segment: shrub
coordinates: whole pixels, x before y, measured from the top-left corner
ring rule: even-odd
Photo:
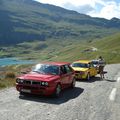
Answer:
[[[16,76],[14,72],[6,72],[5,77],[6,78],[15,78]]]
[[[0,89],[3,88],[7,87],[3,84],[1,83],[0,83]]]

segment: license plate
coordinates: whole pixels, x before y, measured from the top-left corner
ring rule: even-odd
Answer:
[[[21,89],[21,91],[27,93],[31,93],[31,90],[25,89]]]

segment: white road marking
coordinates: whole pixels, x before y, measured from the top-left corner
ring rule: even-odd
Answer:
[[[6,109],[2,109],[1,111],[0,109],[0,113],[4,114],[5,112],[9,112],[11,110]]]
[[[120,81],[120,77],[118,77],[117,82],[118,84]]]
[[[32,104],[30,102],[26,102],[24,105],[24,106],[28,106]]]
[[[116,97],[117,88],[113,88],[109,96],[109,99],[112,101],[114,101]],[[117,84],[116,85],[119,83],[120,83],[120,77],[118,77],[117,80]],[[116,87],[117,87],[118,86],[116,86]]]
[[[110,95],[109,98],[112,102],[113,101],[115,100],[117,88],[113,88],[113,90],[112,90]]]

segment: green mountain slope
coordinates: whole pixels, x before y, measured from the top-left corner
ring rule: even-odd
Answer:
[[[120,63],[120,33],[118,33],[113,35],[112,35],[108,37],[104,37],[103,39],[99,39],[90,43],[89,42],[83,43],[79,42],[77,45],[73,45],[71,49],[70,50],[68,49],[63,49],[61,52],[61,57],[62,55],[66,57],[66,61],[67,59],[73,61],[79,59],[95,59],[99,57],[97,56],[103,56],[105,59],[107,63]]]
[[[73,46],[67,49],[63,49],[60,53],[60,58],[58,58],[58,60],[62,58],[63,60],[62,56],[65,56],[63,57],[67,59],[65,60],[69,60],[73,61],[79,59],[95,59],[99,57],[99,56],[103,56],[103,57],[106,61],[108,63],[120,63],[120,33],[119,33],[112,35],[108,37],[104,37],[103,39],[99,39],[94,41],[90,43],[88,42],[83,43],[79,42],[78,44],[71,45]]]
[[[120,63],[120,33],[118,33],[102,39],[95,40],[92,42],[87,41],[85,42],[77,40],[76,41],[72,40],[65,40],[61,42],[58,40],[37,41],[35,42],[26,42],[18,44],[14,46],[6,47],[2,47],[2,49],[0,52],[0,56],[9,57],[20,57],[26,59],[33,59],[41,61],[66,61],[71,62],[80,59],[94,59],[98,58],[98,56],[102,55],[105,59],[107,63]]]
[[[93,44],[97,49],[98,47],[98,54],[100,54],[104,56],[105,56],[106,60],[111,63],[115,63],[116,62],[120,63],[120,31],[119,33],[112,35],[108,37],[106,37],[102,39],[99,41],[99,40],[93,43]]]
[[[0,45],[7,45],[21,43],[25,41],[31,41],[36,40],[45,41],[50,39],[59,40],[71,39],[78,40],[92,40],[96,38],[101,38],[110,34],[112,34],[120,30],[120,20],[116,18],[109,20],[104,19],[100,18],[93,18],[89,16],[81,14],[78,13],[74,11],[70,11],[56,6],[46,4],[42,4],[35,1],[29,0],[0,0],[0,17],[1,15],[0,22]]]

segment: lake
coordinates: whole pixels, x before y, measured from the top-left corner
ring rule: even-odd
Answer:
[[[11,65],[24,64],[31,64],[35,63],[35,61],[29,60],[20,60],[16,58],[0,58],[0,66],[6,66]]]

